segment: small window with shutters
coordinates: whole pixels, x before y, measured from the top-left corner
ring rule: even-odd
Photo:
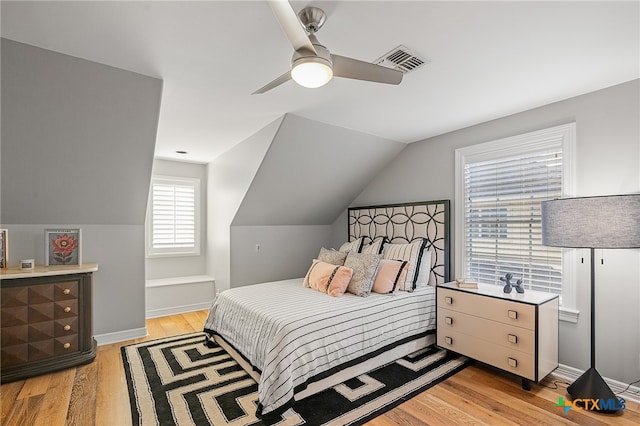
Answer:
[[[561,248],[543,246],[541,239],[541,202],[566,196],[570,191],[569,183],[570,155],[575,125],[571,124],[456,150],[456,275],[472,278],[482,283],[503,285],[499,278],[510,272],[515,279],[523,279],[524,288],[558,294],[563,298],[563,285],[568,281],[563,266],[563,253]]]
[[[165,256],[177,256],[200,255],[200,179],[181,178],[162,176],[153,176],[151,183],[147,217],[147,231],[146,236],[148,257]]]

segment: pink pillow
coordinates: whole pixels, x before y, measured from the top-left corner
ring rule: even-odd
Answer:
[[[396,290],[398,283],[404,282],[408,269],[409,262],[405,261],[388,259],[382,259],[379,264],[377,274],[371,291],[378,293],[392,293]]]
[[[334,297],[340,296],[345,293],[353,274],[353,269],[348,267],[330,264],[314,259],[310,268],[305,277],[303,285],[330,295]]]

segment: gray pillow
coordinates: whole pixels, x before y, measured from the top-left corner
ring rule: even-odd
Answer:
[[[344,266],[353,269],[353,274],[348,286],[347,291],[358,296],[365,297],[370,294],[379,263],[383,255],[375,254],[366,254],[350,252],[345,261]]]
[[[317,260],[327,263],[339,266],[343,266],[348,253],[329,249],[322,247],[318,256]]]

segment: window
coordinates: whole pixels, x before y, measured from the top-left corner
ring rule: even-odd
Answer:
[[[541,202],[570,194],[573,143],[576,124],[571,124],[472,146],[456,150],[456,276],[472,277],[482,283],[503,285],[499,278],[511,272],[515,279],[522,279],[525,288],[559,294],[562,306],[575,307],[575,301],[570,268],[561,248],[543,246],[541,242]]]
[[[160,176],[152,177],[147,222],[147,257],[162,256],[200,255],[200,183],[198,179],[180,178]]]

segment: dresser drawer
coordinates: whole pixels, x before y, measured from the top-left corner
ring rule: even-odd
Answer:
[[[438,333],[449,333],[449,331],[453,331],[466,334],[490,343],[521,352],[532,355],[535,353],[535,334],[533,330],[499,322],[493,321],[459,312],[442,308],[438,309],[437,320]]]
[[[78,335],[72,335],[60,337],[54,339],[54,355],[58,355],[69,354],[78,351]]]
[[[19,345],[3,345],[0,352],[0,362],[3,369],[13,365],[18,365],[26,363],[28,360],[28,344],[21,344]]]
[[[465,292],[441,288],[437,290],[437,303],[438,307],[454,311],[466,313],[466,314],[491,320],[532,330],[535,330],[535,306],[515,301],[506,300],[493,297],[479,295],[469,292]]]
[[[16,345],[23,344],[28,342],[28,327],[25,323],[25,325],[21,325],[8,327],[2,327],[1,332],[2,346],[11,346]]]
[[[58,301],[63,300],[75,299],[78,298],[78,281],[67,281],[63,282],[54,284],[54,300]]]
[[[78,317],[72,317],[70,318],[60,319],[55,321],[54,328],[54,336],[58,337],[66,336],[79,333],[78,324]]]
[[[54,305],[54,318],[57,319],[76,317],[78,316],[78,301],[75,299],[69,299],[71,300],[56,301]]]
[[[437,343],[440,347],[451,350],[485,363],[515,374],[530,380],[536,380],[535,373],[535,363],[533,355],[525,353],[488,342],[479,338],[452,330],[441,331],[440,328],[437,337]]]

